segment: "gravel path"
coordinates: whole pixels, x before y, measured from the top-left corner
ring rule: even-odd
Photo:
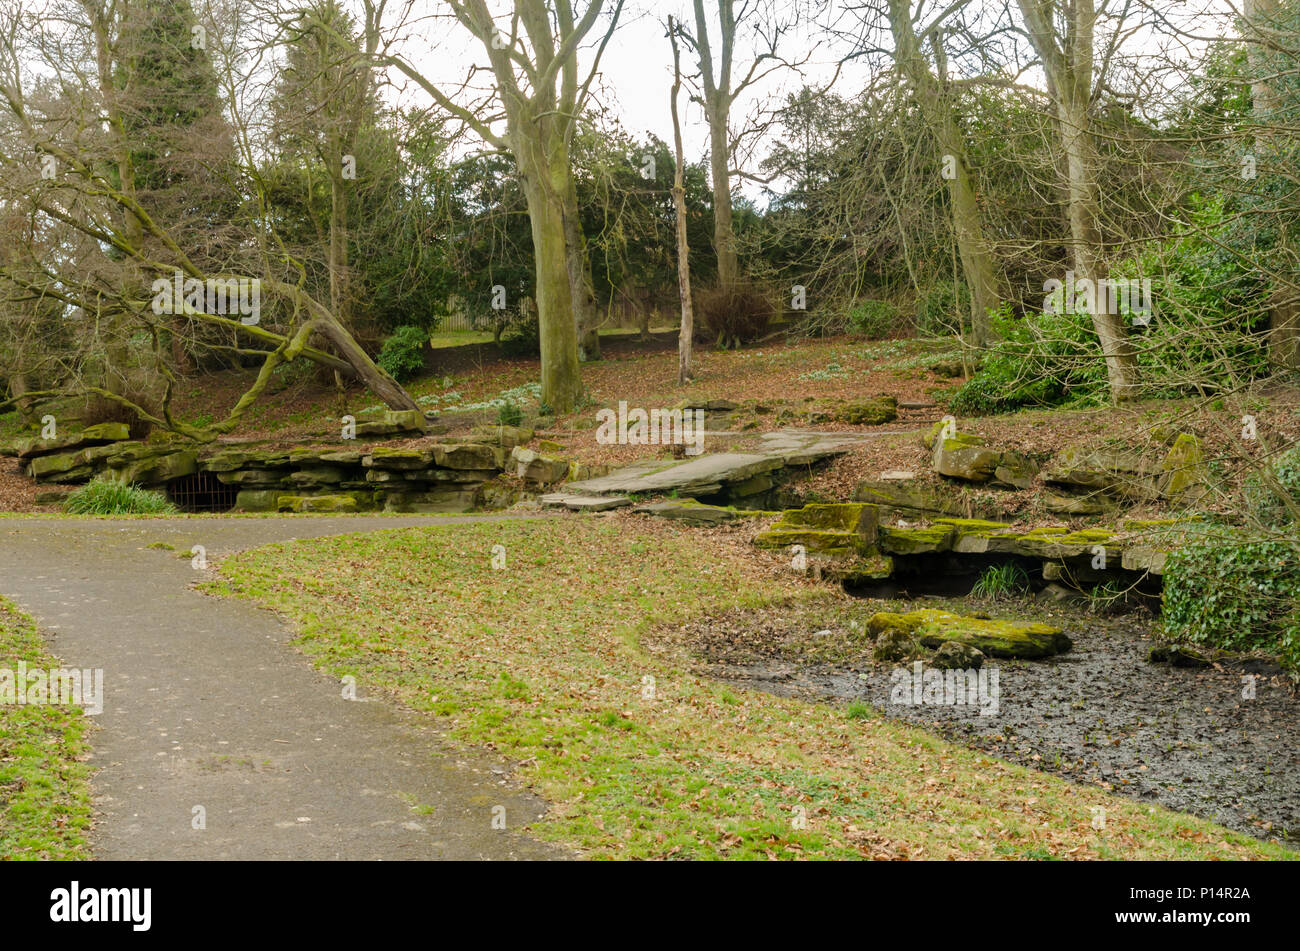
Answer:
[[[564,857],[564,853],[511,830],[539,816],[546,807],[511,783],[505,763],[451,748],[434,733],[428,720],[398,711],[390,703],[346,701],[340,684],[316,671],[288,644],[290,633],[273,615],[240,601],[207,597],[189,587],[205,575],[176,553],[202,544],[210,561],[230,552],[294,538],[483,521],[492,517],[322,518],[103,520],[0,519],[0,591],[36,618],[65,667],[104,669],[104,708],[92,737],[95,799],[99,817],[91,848],[100,859],[534,859]],[[498,807],[504,807],[505,830],[493,827]],[[171,544],[177,551],[148,548],[155,543]],[[197,830],[197,806],[207,827]]]

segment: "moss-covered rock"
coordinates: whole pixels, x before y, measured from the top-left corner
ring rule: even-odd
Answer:
[[[949,551],[956,531],[952,525],[940,523],[928,526],[908,527],[881,527],[879,531],[879,544],[882,551],[898,555],[912,555]]]
[[[991,480],[993,484],[1023,490],[1027,489],[1031,486],[1038,471],[1038,466],[1028,457],[1018,452],[1008,450],[1004,450],[1000,455]]]
[[[912,634],[900,628],[890,627],[878,632],[872,654],[874,659],[884,662],[896,662],[905,660],[919,653],[919,646]]]
[[[1069,487],[1102,491],[1116,498],[1131,501],[1151,501],[1160,497],[1159,467],[1138,452],[1077,447],[1070,447],[1058,452],[1043,472],[1044,481]]]
[[[845,503],[841,504],[815,504],[785,511],[780,521],[754,539],[755,544],[764,548],[777,549],[801,544],[809,551],[827,554],[839,554],[843,552],[866,555],[875,553],[879,516],[877,506],[863,503]]]
[[[118,456],[110,463],[114,467],[113,478],[119,481],[144,486],[160,485],[187,476],[195,474],[198,470],[198,452],[194,450],[177,450],[169,448],[161,448],[157,454],[146,453],[137,458],[125,460]]]
[[[242,489],[237,493],[235,506],[237,510],[250,513],[273,512],[278,510],[278,501],[283,493],[278,489]]]
[[[433,450],[402,449],[377,447],[362,459],[362,464],[367,467],[383,469],[408,470],[428,468],[434,464],[434,454]]]
[[[941,435],[936,441],[932,457],[932,467],[939,475],[974,482],[986,482],[993,478],[995,472],[1001,461],[1003,453],[987,446],[982,438],[968,434],[957,433],[946,437]]]
[[[959,499],[953,498],[951,491],[943,493],[918,485],[903,482],[880,480],[865,480],[856,486],[853,497],[855,501],[870,503],[907,514],[935,516],[961,516],[965,510]]]
[[[337,495],[325,495],[303,496],[282,495],[277,498],[277,510],[298,513],[326,513],[341,514],[361,511],[363,499],[359,499],[356,494],[339,494]]]
[[[1200,441],[1195,435],[1179,434],[1161,465],[1160,491],[1166,498],[1172,500],[1182,499],[1186,496],[1199,494],[1196,490],[1203,489],[1207,473]]]
[[[81,467],[89,470],[81,453],[76,451],[62,453],[52,454],[32,457],[28,463],[26,469],[28,476],[38,481],[51,481],[54,476],[66,474]]]
[[[11,448],[13,453],[22,459],[29,459],[51,454],[102,444],[129,440],[129,427],[126,423],[106,422],[89,426],[79,431],[65,433],[49,439],[34,437],[16,442]]]
[[[504,452],[501,448],[479,444],[461,444],[459,445],[438,445],[433,447],[434,463],[441,468],[464,470],[501,470],[504,466]]]
[[[1072,643],[1059,628],[1037,622],[1007,621],[963,616],[935,609],[922,609],[906,613],[882,612],[873,615],[867,622],[868,633],[877,636],[885,630],[896,629],[912,635],[923,647],[938,648],[950,640],[977,648],[987,656],[1014,658],[1037,658],[1055,655],[1070,650]]]
[[[511,465],[515,475],[531,486],[549,486],[565,480],[569,473],[569,462],[563,459],[552,458],[522,447],[515,447],[511,453]]]
[[[241,469],[252,468],[266,469],[288,467],[292,461],[290,452],[282,450],[265,450],[232,448],[219,451],[203,460],[203,469],[213,473],[233,472]]]
[[[837,420],[854,425],[878,425],[895,421],[898,416],[897,398],[890,396],[882,396],[876,398],[845,403],[836,416]]]
[[[981,650],[970,644],[959,641],[951,640],[941,644],[930,660],[930,665],[936,669],[967,670],[980,669],[983,665],[986,656]]]

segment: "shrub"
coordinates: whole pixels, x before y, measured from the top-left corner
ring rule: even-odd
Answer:
[[[1000,339],[991,349],[980,368],[957,392],[949,403],[951,412],[964,416],[981,416],[1014,411],[1025,406],[1055,405],[1074,395],[1105,394],[1106,370],[1097,348],[1096,338],[1088,315],[1047,313],[1017,320],[1010,314],[1010,305],[1004,303],[998,310],[990,312],[991,325]]]
[[[129,484],[101,478],[94,480],[69,495],[64,503],[64,510],[70,514],[110,515],[149,514],[175,514],[178,510],[163,494],[143,489]]]
[[[698,297],[696,303],[702,331],[716,338],[717,345],[725,347],[754,341],[765,334],[775,314],[775,308],[770,299],[752,284],[742,284],[732,288],[713,288],[703,291]]]
[[[409,379],[423,369],[425,351],[429,343],[429,333],[421,327],[411,325],[399,326],[384,342],[377,361],[378,365],[399,382]]]
[[[1229,534],[1186,545],[1169,556],[1164,569],[1163,622],[1166,635],[1176,641],[1188,641],[1221,649],[1243,651],[1261,650],[1278,655],[1291,670],[1300,669],[1300,554],[1296,542],[1265,538],[1236,531]]]
[[[523,411],[518,405],[512,402],[502,403],[498,410],[498,424],[505,426],[517,427],[522,423],[523,417]]]
[[[849,330],[868,339],[880,339],[890,336],[898,329],[900,322],[900,313],[897,307],[887,301],[873,300],[864,300],[856,303],[850,308],[847,321]]]

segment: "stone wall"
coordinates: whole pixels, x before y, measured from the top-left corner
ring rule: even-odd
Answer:
[[[7,448],[23,462],[28,475],[42,484],[83,484],[98,476],[164,491],[192,485],[189,478],[207,474],[206,483],[229,487],[236,509],[251,512],[282,511],[379,511],[413,513],[466,512],[478,507],[505,507],[518,497],[511,488],[491,483],[507,468],[511,450],[532,439],[532,431],[505,426],[483,426],[466,435],[414,448],[352,447],[320,443],[288,448],[258,442],[201,447],[125,440],[125,433],[96,426],[58,440],[31,439]]]

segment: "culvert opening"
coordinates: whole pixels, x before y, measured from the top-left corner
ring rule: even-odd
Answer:
[[[202,513],[225,512],[234,509],[238,487],[220,482],[214,474],[204,471],[174,480],[167,485],[166,492],[169,499],[182,511],[190,513]]]
[[[844,582],[844,590],[853,597],[889,599],[938,598],[963,598],[971,596],[976,584],[987,569],[1013,564],[1020,566],[1028,586],[1027,595],[1034,596],[1054,582],[1079,597],[1091,597],[1111,613],[1120,613],[1144,606],[1159,614],[1163,580],[1158,576],[1121,570],[1087,573],[1076,568],[1066,567],[1066,577],[1053,582],[1044,577],[1043,560],[1019,555],[970,553],[932,553],[894,557],[894,573],[889,579],[876,581]]]

